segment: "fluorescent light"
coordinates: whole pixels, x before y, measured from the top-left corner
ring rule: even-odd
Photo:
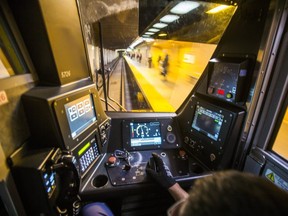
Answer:
[[[153,38],[143,38],[144,40],[145,41],[149,43],[155,41]]]
[[[180,18],[178,17],[180,16],[174,15],[168,14],[170,15],[166,15],[159,20],[162,22],[171,23],[172,22]]]
[[[167,36],[167,33],[162,33],[158,34],[158,36],[162,37]]]
[[[155,28],[151,28],[147,30],[150,32],[157,32],[161,30]]]
[[[153,27],[158,28],[163,28],[167,26],[167,24],[163,23],[157,23],[153,25]]]
[[[156,33],[154,32],[147,32],[144,34],[148,35],[152,35]]]
[[[196,2],[190,1],[183,1],[185,2],[181,2],[171,9],[170,12],[176,14],[185,14],[198,7],[200,4]]]
[[[219,12],[232,6],[225,5],[221,5],[219,6],[218,6],[206,12],[206,13],[210,14],[214,14]]]
[[[140,37],[136,39],[129,47],[133,49],[143,42],[143,38]]]

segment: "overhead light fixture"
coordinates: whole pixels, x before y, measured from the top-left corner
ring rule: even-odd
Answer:
[[[153,38],[144,38],[144,42],[145,41],[148,43],[155,41]]]
[[[179,3],[169,11],[172,13],[182,15],[187,13],[198,7],[200,4],[196,2],[190,1],[184,1]]]
[[[224,10],[232,6],[225,5],[221,5],[219,6],[218,6],[206,12],[206,13],[210,14],[214,14]]]
[[[160,19],[161,22],[170,23],[180,18],[178,17],[180,16],[174,15],[169,14],[167,15],[166,15]]]
[[[167,24],[163,23],[157,23],[152,26],[155,28],[163,28],[167,26]]]
[[[147,30],[150,32],[157,32],[161,30],[155,28],[151,28]]]
[[[167,35],[167,33],[161,33],[157,35],[160,37],[168,36]]]
[[[156,33],[154,32],[147,32],[144,34],[148,35],[152,35]]]

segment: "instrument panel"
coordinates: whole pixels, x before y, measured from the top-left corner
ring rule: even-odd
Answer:
[[[141,150],[156,149],[167,149],[176,148],[180,146],[177,129],[175,124],[175,120],[168,118],[164,119],[160,118],[150,118],[148,119],[130,119],[132,120],[127,119],[122,121],[123,141],[123,148],[129,151]]]
[[[248,58],[232,57],[222,57],[216,58],[210,60],[209,64],[208,83],[207,94],[214,97],[224,100],[228,102],[237,103],[244,102],[247,91],[246,92],[245,87],[250,76],[251,72],[249,71],[250,61]]]

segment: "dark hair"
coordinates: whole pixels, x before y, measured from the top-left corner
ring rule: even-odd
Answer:
[[[265,216],[275,216],[288,215],[288,193],[274,185],[274,184],[263,178],[250,174],[237,171],[221,171],[207,177],[197,180],[189,192],[189,196],[181,208],[181,216],[207,216],[211,215],[215,216],[219,215],[224,216],[254,216],[258,215]]]

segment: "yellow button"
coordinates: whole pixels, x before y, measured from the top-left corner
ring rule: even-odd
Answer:
[[[227,99],[231,99],[233,96],[231,93],[227,93],[226,96]]]

